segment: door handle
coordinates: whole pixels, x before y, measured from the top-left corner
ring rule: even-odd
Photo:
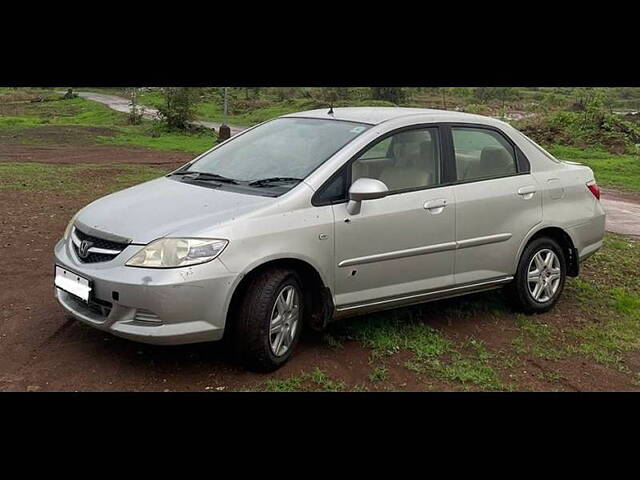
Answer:
[[[424,208],[434,214],[440,213],[447,205],[447,200],[445,199],[439,199],[435,200],[429,201],[424,204]]]
[[[526,186],[522,187],[517,190],[517,194],[521,196],[525,199],[530,199],[536,191],[536,187],[534,186]]]

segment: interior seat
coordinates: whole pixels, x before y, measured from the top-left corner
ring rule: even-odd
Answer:
[[[430,139],[421,143],[420,147],[421,157],[421,162],[424,167],[431,177],[431,181],[436,183],[440,181],[440,176],[438,159],[438,155],[436,151],[434,151],[434,144]]]
[[[394,140],[393,149],[394,164],[384,169],[381,173],[379,179],[391,190],[397,190],[431,185],[434,179],[433,152],[431,141],[425,141],[423,137],[415,139],[408,135],[405,138],[399,136]]]
[[[432,181],[432,177],[430,173],[424,170],[413,167],[398,168],[394,167],[388,167],[381,173],[380,180],[387,186],[389,190],[396,190],[430,185]]]
[[[476,177],[497,176],[516,173],[515,163],[509,152],[503,146],[487,146],[482,149],[479,163],[476,170],[472,176]]]

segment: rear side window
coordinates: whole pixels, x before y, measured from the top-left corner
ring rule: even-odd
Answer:
[[[494,131],[486,129],[462,127],[452,127],[452,133],[455,156],[457,177],[458,181],[465,181],[479,179],[485,179],[517,174],[516,154],[512,145],[501,135]]]
[[[562,163],[557,159],[534,141],[525,135],[521,132],[517,131],[518,134],[531,145],[535,148],[546,157],[556,163]]]

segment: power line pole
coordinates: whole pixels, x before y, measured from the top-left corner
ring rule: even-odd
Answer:
[[[219,129],[218,137],[218,141],[224,141],[230,138],[230,129],[227,124],[228,110],[228,87],[224,87],[224,103],[223,122]]]
[[[224,87],[224,110],[223,125],[227,124],[228,104],[228,87]]]

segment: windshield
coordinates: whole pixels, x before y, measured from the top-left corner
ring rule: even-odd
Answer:
[[[235,181],[235,185],[241,185],[253,188],[267,189],[284,191],[289,190],[349,142],[372,126],[353,122],[318,119],[294,118],[279,118],[264,124],[243,134],[237,138],[203,156],[180,173],[192,172],[207,175],[212,182],[221,179],[224,185],[228,185],[230,180]]]

